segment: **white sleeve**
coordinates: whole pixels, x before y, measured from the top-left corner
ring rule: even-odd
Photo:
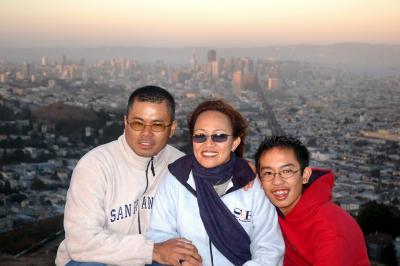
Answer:
[[[157,243],[163,242],[167,240],[172,238],[179,237],[177,230],[177,206],[179,197],[177,188],[180,184],[172,174],[168,171],[166,175],[161,182],[159,186],[158,190],[154,199],[154,203],[152,211],[150,218],[150,225],[147,232],[147,237]]]
[[[250,236],[251,241],[250,250],[251,248],[252,259],[244,264],[246,266],[251,266],[256,265],[260,266],[273,265],[283,265],[283,261],[285,246],[279,225],[276,209],[266,197],[257,178],[253,185],[254,192],[252,213],[253,215],[252,220],[253,226],[253,230]]]
[[[120,234],[106,230],[107,217],[105,211],[105,199],[107,182],[105,177],[106,171],[94,163],[90,169],[87,165],[81,166],[78,164],[73,173],[69,190],[68,189],[67,199],[64,216],[65,240],[66,248],[71,259],[76,261],[85,262],[96,262],[117,265],[133,265],[151,263],[152,259],[153,242],[146,239],[144,235],[132,235]]]

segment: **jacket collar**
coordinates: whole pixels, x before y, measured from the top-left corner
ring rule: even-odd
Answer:
[[[331,201],[332,197],[332,191],[334,183],[334,175],[331,169],[327,169],[313,168],[311,177],[308,184],[304,185],[302,195],[300,199],[294,208],[285,216],[279,211],[280,217],[285,220],[293,220],[306,219],[316,211],[319,206],[327,202]]]
[[[137,170],[146,170],[148,164],[151,159],[151,157],[146,157],[140,156],[134,152],[127,142],[126,140],[126,136],[127,135],[123,134],[118,138],[118,145],[123,152],[128,161],[134,165]],[[166,146],[156,155],[155,155],[153,159],[154,167],[158,168],[158,166],[163,165],[161,164],[166,163],[166,156],[164,156],[168,153],[167,150],[167,146]]]

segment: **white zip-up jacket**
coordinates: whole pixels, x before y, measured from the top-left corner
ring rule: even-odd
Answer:
[[[234,265],[211,244],[209,238],[202,222],[199,212],[197,198],[185,187],[168,171],[167,175],[163,178],[154,201],[154,206],[152,212],[147,236],[156,243],[162,242],[175,237],[183,237],[191,241],[197,247],[198,251],[202,258],[202,266],[213,265],[217,266]],[[240,223],[248,234],[250,238],[251,242],[250,248],[252,259],[243,264],[247,266],[254,265],[262,266],[271,265],[282,265],[285,247],[278,221],[277,213],[275,208],[266,197],[257,177],[249,190],[239,189],[233,192],[223,195],[221,199]],[[187,183],[195,190],[195,185],[192,173],[191,172]],[[225,191],[232,187],[232,181],[228,186]],[[216,210],[208,210],[211,212]]]
[[[183,153],[168,145],[153,158],[155,177],[149,164],[151,158],[141,157],[134,153],[127,143],[124,134],[115,141],[100,146],[87,153],[78,163],[73,172],[65,206],[64,219],[65,238],[59,246],[56,259],[56,265],[64,265],[71,260],[83,262],[98,262],[113,265],[143,265],[152,261],[153,241],[146,239],[144,234],[149,223],[149,217],[153,204],[153,198],[161,178],[166,173],[168,164],[183,156]]]

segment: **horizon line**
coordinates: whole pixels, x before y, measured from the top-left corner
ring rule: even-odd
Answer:
[[[257,49],[269,47],[284,47],[307,46],[325,46],[348,45],[366,45],[373,46],[377,45],[392,46],[400,46],[400,43],[371,42],[352,42],[337,42],[322,44],[313,43],[293,44],[269,44],[258,46],[203,46],[205,45],[197,46],[192,46],[188,45],[176,46],[169,45],[163,46],[156,46],[134,45],[100,45],[96,46],[90,45],[84,45],[80,46],[76,45],[63,45],[41,46],[19,46],[15,47],[8,46],[0,47],[1,50],[38,49],[58,49],[62,48],[71,49],[81,49],[116,48],[130,48],[153,49],[212,49]]]

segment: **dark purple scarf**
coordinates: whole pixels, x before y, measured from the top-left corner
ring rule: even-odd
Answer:
[[[212,184],[227,182],[231,176],[233,185],[226,194],[242,188],[256,177],[245,159],[238,158],[232,153],[231,158],[228,162],[220,166],[213,168],[203,168],[197,161],[193,155],[184,156],[168,166],[170,171],[197,199],[201,218],[205,228],[211,241],[215,246],[229,261],[235,265],[242,265],[247,261],[251,259],[250,244],[250,239],[248,235],[232,213],[226,206],[217,194]],[[187,181],[192,170],[196,187],[196,191],[187,183]]]

